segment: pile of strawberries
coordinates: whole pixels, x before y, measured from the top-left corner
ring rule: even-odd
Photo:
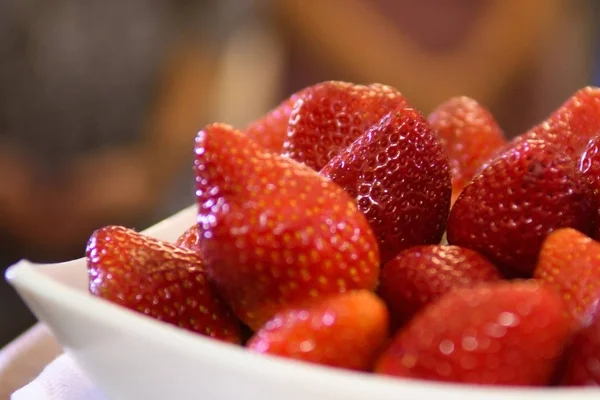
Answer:
[[[123,227],[111,226],[100,229],[91,236],[86,253],[91,293],[156,319],[220,340],[246,346],[247,350],[335,367],[366,371],[397,377],[501,385],[600,385],[600,242],[600,129],[600,88],[582,88],[545,121],[508,143],[490,112],[471,98],[451,98],[425,119],[396,89],[380,84],[365,86],[333,81],[316,84],[297,93],[242,132],[222,123],[207,126],[196,136],[194,169],[198,209],[197,222],[174,243],[166,243]]]

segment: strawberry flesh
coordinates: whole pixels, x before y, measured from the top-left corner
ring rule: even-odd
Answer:
[[[573,157],[578,157],[587,145],[588,141],[600,132],[600,88],[589,86],[577,91],[544,121],[524,134],[514,139],[511,145],[515,146],[524,141],[540,139],[548,143],[561,147],[565,153]]]
[[[425,306],[453,289],[464,287],[470,287],[483,282],[500,281],[502,277],[494,265],[482,256],[474,251],[456,246],[434,245],[412,247],[403,251],[383,267],[378,292],[388,305],[394,326],[398,327],[407,322]]]
[[[439,243],[444,232],[450,206],[451,187],[448,162],[438,137],[419,113],[412,108],[406,107],[390,113],[335,157],[321,170],[321,174],[341,186],[356,200],[358,207],[367,218],[378,240],[382,263],[386,263],[401,251],[415,245]]]
[[[177,246],[181,247],[200,253],[199,234],[198,224],[194,224],[185,231],[185,232],[178,237],[175,243]]]
[[[591,193],[574,161],[561,150],[540,140],[524,142],[495,159],[464,189],[451,210],[447,230],[448,243],[475,250],[490,260],[507,276],[532,276],[542,242],[550,232],[562,227],[572,227],[588,234],[592,231],[594,208]]]
[[[427,307],[396,335],[392,344],[380,358],[376,367],[377,372],[388,375],[421,379],[477,384],[542,386],[549,384],[571,332],[570,325],[565,316],[562,301],[555,292],[533,282],[520,282],[485,283],[475,287],[451,291]]]
[[[568,356],[566,366],[566,370],[562,380],[562,384],[568,386],[591,386],[600,387],[600,314],[599,312],[590,325],[576,334],[567,352]]]
[[[207,271],[238,317],[253,329],[258,329],[277,312],[290,307],[303,306],[322,296],[339,293],[354,289],[374,289],[378,280],[380,258],[376,240],[367,221],[350,197],[339,187],[308,167],[292,160],[266,151],[244,135],[227,125],[214,124],[206,127],[197,135],[195,168],[201,252],[204,256]]]
[[[593,192],[593,199],[595,203],[597,212],[595,219],[595,229],[593,234],[593,238],[600,241],[600,135],[595,135],[588,143],[580,157],[578,167],[583,174],[590,188]]]
[[[214,338],[238,344],[240,343],[240,332],[239,323],[227,306],[219,297],[208,281],[201,258],[194,252],[141,234],[127,228],[116,226],[107,226],[94,232],[87,245],[86,256],[89,279],[89,289],[91,293],[132,310],[176,326]]]
[[[571,228],[564,228],[551,233],[544,242],[541,250],[537,267],[534,274],[535,278],[555,288],[562,296],[567,305],[567,309],[574,320],[583,326],[588,326],[600,302],[600,244],[587,236]]]
[[[489,159],[507,144],[502,131],[491,113],[484,107],[476,101],[466,96],[452,98],[439,106],[429,115],[428,120],[433,130],[439,134],[443,146],[448,156],[452,180],[452,202],[454,202],[466,184],[474,177],[477,170]]]
[[[300,97],[296,102],[289,118],[288,136],[284,144],[284,155],[319,171],[337,154],[365,132],[385,115],[394,110],[406,105],[406,100],[398,91],[388,86],[377,84],[366,86],[337,81],[327,81],[305,89]]]
[[[309,307],[289,309],[276,315],[249,340],[247,347],[252,351],[295,359],[334,367],[358,370],[367,370],[371,368],[380,349],[388,335],[388,316],[385,304],[371,292],[363,291],[349,292],[328,298]]]
[[[287,134],[290,115],[296,101],[301,95],[302,91],[294,94],[280,104],[264,116],[258,120],[253,122],[245,129],[244,133],[258,144],[268,150],[278,154],[282,152],[284,143],[287,137]]]

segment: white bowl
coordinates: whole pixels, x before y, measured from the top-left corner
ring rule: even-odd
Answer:
[[[203,337],[155,320],[90,295],[87,290],[87,273],[84,259],[79,259],[65,263],[48,265],[35,265],[27,261],[22,261],[7,270],[6,276],[39,319],[47,324],[70,355],[74,358],[88,376],[110,400],[131,399],[284,400],[419,400],[427,398],[442,398],[446,400],[513,399],[532,400],[548,400],[562,398],[573,400],[596,400],[600,398],[600,391],[593,389],[572,389],[552,388],[536,389],[480,387],[390,378],[369,374],[349,372],[250,353],[242,348]],[[192,206],[149,229],[145,233],[166,240],[173,240],[195,221],[196,206]]]

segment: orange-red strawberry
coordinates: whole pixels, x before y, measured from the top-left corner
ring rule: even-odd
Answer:
[[[200,258],[196,253],[119,226],[107,226],[94,232],[87,245],[86,254],[89,279],[89,289],[92,294],[151,317],[198,333],[229,342],[240,343],[240,332],[239,323],[233,314],[209,284]]]
[[[253,329],[259,328],[276,313],[286,308],[302,306],[321,296],[339,293],[353,289],[375,289],[379,273],[379,253],[376,240],[365,217],[357,208],[353,200],[339,187],[306,166],[284,157],[266,151],[243,134],[222,123],[206,126],[197,136],[195,151],[196,192],[199,209],[200,244],[208,272],[237,315]]]
[[[600,311],[591,324],[577,333],[567,351],[568,356],[565,371],[562,382],[563,385],[574,386],[600,386]]]
[[[403,251],[383,267],[378,292],[385,301],[389,308],[392,321],[396,327],[409,320],[426,305],[451,290],[456,288],[473,286],[482,282],[497,281],[503,279],[495,266],[482,256],[474,251],[456,246],[434,245],[412,247]]]
[[[197,224],[195,224],[190,227],[182,234],[178,237],[175,243],[177,246],[192,250],[200,254],[199,233],[199,229]]]
[[[347,82],[327,81],[315,85],[305,89],[300,97],[296,102],[289,119],[288,136],[284,144],[284,155],[307,165],[317,171],[324,167],[333,157],[364,133],[369,128],[389,112],[406,105],[406,100],[398,91],[385,85],[375,84],[369,86],[355,85]]]
[[[595,239],[600,240],[600,135],[595,135],[588,143],[581,155],[578,166],[580,171],[583,173],[593,193],[593,198],[596,204],[597,211],[596,216],[595,230],[593,236]]]
[[[466,96],[452,98],[439,106],[429,115],[428,120],[433,130],[438,133],[448,156],[452,180],[452,202],[454,202],[464,187],[474,176],[479,167],[507,144],[502,131],[491,113],[483,106],[476,101]]]
[[[251,123],[244,131],[247,136],[266,149],[276,153],[281,153],[283,149],[283,145],[287,137],[287,133],[290,114],[296,101],[301,95],[302,91],[293,94],[264,116],[258,120]]]
[[[575,163],[560,147],[554,147],[540,140],[530,140],[522,143],[496,158],[466,186],[451,210],[447,228],[447,238],[449,243],[473,249],[486,257],[507,275],[532,276],[542,242],[550,232],[562,227],[572,227],[586,233],[591,233],[594,218],[589,218],[595,211],[590,191]]]
[[[600,88],[594,87],[586,87],[579,90],[556,110],[544,121],[513,141],[512,145],[517,145],[524,141],[535,139],[541,139],[551,144],[558,145],[570,156],[578,157],[592,137],[600,132]]]
[[[438,137],[419,113],[410,107],[404,107],[388,114],[350,145],[336,156],[321,170],[321,174],[344,188],[356,201],[360,210],[365,214],[378,240],[382,264],[386,263],[402,250],[415,245],[439,243],[444,231],[450,207],[451,185],[447,158]]]
[[[545,385],[549,384],[571,331],[560,297],[552,290],[531,282],[508,282],[481,284],[475,287],[459,289],[450,292],[428,306],[397,334],[391,345],[378,360],[376,371],[383,374],[422,379],[478,384],[515,385]]]
[[[363,290],[336,295],[308,307],[289,309],[277,314],[249,340],[247,347],[253,351],[336,367],[358,370],[367,370],[371,368],[377,355],[388,336],[388,314],[384,303],[371,292]]]
[[[568,310],[572,317],[582,325],[589,324],[600,302],[600,244],[587,236],[571,228],[564,228],[551,233],[544,242],[541,249],[537,266],[533,277],[547,283],[555,288],[561,294],[567,305]]]

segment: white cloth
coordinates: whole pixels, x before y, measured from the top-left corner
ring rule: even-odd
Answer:
[[[67,354],[62,354],[45,368],[39,376],[31,382],[17,391],[12,395],[11,400],[106,400],[94,386],[90,380],[84,375],[74,361]]]

